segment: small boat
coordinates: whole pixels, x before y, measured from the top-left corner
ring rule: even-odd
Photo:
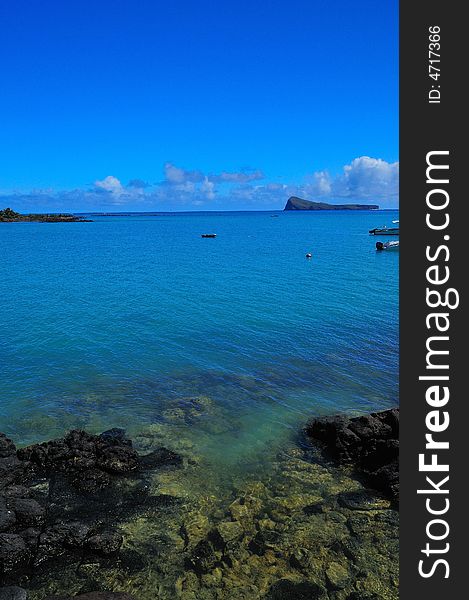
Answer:
[[[379,228],[375,228],[368,231],[372,235],[399,235],[399,226],[395,227],[387,227],[385,224],[383,227]],[[399,220],[396,220],[391,223],[399,225]]]
[[[207,234],[202,234],[201,237],[204,238],[216,238],[216,235],[218,234],[212,233],[205,233]]]
[[[398,250],[399,248],[399,241],[395,240],[391,240],[393,241],[384,242],[380,242],[380,241],[376,242],[376,250],[380,251],[383,250]]]

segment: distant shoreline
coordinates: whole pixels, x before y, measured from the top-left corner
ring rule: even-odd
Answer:
[[[9,208],[0,210],[0,222],[12,223],[17,222],[44,222],[48,223],[63,222],[89,222],[90,220],[83,217],[72,214],[64,213],[60,213],[56,214],[52,213],[22,214],[16,212]]]
[[[75,215],[81,215],[95,217],[113,216],[114,217],[151,216],[172,216],[188,214],[244,214],[248,213],[259,214],[272,214],[299,213],[306,214],[327,212],[344,212],[348,213],[353,212],[374,212],[394,212],[399,211],[399,208],[382,208],[378,209],[363,209],[355,211],[348,209],[329,209],[298,211],[284,211],[284,209],[258,210],[247,209],[231,210],[196,210],[174,211],[145,211],[113,212],[87,212],[83,211],[71,213]]]
[[[259,210],[248,209],[232,210],[218,210],[214,209],[208,210],[160,211],[137,211],[115,212],[105,211],[101,212],[75,211],[71,211],[68,213],[54,213],[50,212],[38,213],[27,213],[23,214],[17,213],[13,216],[3,216],[4,210],[0,210],[0,222],[88,222],[92,220],[85,217],[127,217],[150,216],[175,216],[188,214],[193,215],[240,214],[272,214],[283,215],[287,213],[294,213],[311,214],[336,212],[340,213],[345,212],[366,212],[394,212],[399,211],[399,208],[362,209],[357,211],[343,208],[337,209],[323,208],[319,210],[300,210],[286,211],[283,209]]]

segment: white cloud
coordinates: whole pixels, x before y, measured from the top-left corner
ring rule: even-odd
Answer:
[[[391,206],[397,206],[399,190],[399,162],[390,163],[382,159],[362,156],[354,159],[348,164],[343,167],[342,172],[336,175],[332,175],[326,170],[318,171],[306,176],[303,183],[289,186],[291,194],[313,200],[318,199],[339,203],[348,200],[352,202],[364,202],[377,203],[384,207]]]
[[[265,176],[261,170],[252,171],[228,172],[224,171],[217,175],[210,175],[209,179],[215,183],[246,183],[252,181],[260,180],[265,178]]]
[[[370,198],[374,197],[383,199],[396,198],[398,194],[399,180],[399,162],[389,163],[381,159],[372,158],[367,156],[363,156],[354,159],[351,163],[345,166],[343,174],[334,181],[333,190],[336,195],[343,197]]]
[[[313,178],[314,186],[316,186],[319,194],[328,196],[332,191],[332,185],[331,178],[327,171],[318,171],[313,174]]]
[[[199,170],[187,170],[179,167],[168,161],[164,166],[164,184],[178,185],[189,182],[196,183],[200,183],[207,180],[216,184],[231,183],[245,183],[260,180],[265,177],[261,170],[245,170],[232,172],[224,171],[218,174],[205,174]]]
[[[158,184],[154,191],[155,196],[160,200],[168,200],[182,204],[192,204],[196,206],[211,203],[217,198],[218,187],[224,191],[220,196],[226,198],[226,194],[236,186],[261,179],[265,176],[260,170],[247,170],[236,172],[223,171],[218,174],[205,174],[199,170],[188,170],[179,167],[168,161],[164,166],[164,179]]]
[[[121,183],[120,180],[113,176],[109,175],[102,180],[97,180],[94,184],[97,191],[102,191],[111,193],[117,195],[124,193],[124,188]]]
[[[215,186],[214,182],[209,180],[206,176],[204,180],[200,187],[201,192],[203,193],[208,200],[213,200],[215,197]]]
[[[183,184],[189,182],[199,182],[204,179],[204,175],[199,171],[188,171],[184,169],[177,167],[173,164],[167,161],[164,166],[165,181],[170,184]]]

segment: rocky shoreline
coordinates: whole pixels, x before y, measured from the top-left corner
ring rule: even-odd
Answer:
[[[91,222],[93,221],[84,217],[71,214],[21,214],[9,208],[0,210],[0,222],[42,222],[46,223],[67,222]]]
[[[97,436],[81,431],[72,431],[63,438],[17,450],[13,442],[0,433],[0,583],[16,583],[54,566],[58,560],[82,560],[89,555],[103,558],[115,556],[122,546],[123,539],[117,525],[123,516],[131,513],[134,504],[168,502],[167,498],[149,497],[145,489],[130,478],[136,474],[142,475],[149,470],[180,466],[182,460],[180,456],[164,448],[158,448],[145,455],[139,455],[121,429],[112,429]]]
[[[353,465],[355,472],[362,477],[369,486],[385,493],[396,500],[399,496],[399,407],[389,410],[356,417],[350,417],[342,415],[314,418],[307,425],[305,429],[306,434],[314,441],[319,441],[323,446],[325,453],[342,465]]]
[[[190,444],[165,425],[151,426],[131,442],[119,428],[95,435],[76,430],[59,439],[19,449],[7,437],[0,433],[0,600],[149,600],[155,597],[188,600],[312,600],[398,600],[398,514],[395,507],[398,489],[395,458],[399,412],[395,410],[352,418],[342,416],[313,419],[304,429],[310,444],[291,448],[275,456],[267,475],[233,484],[232,489],[222,489]],[[212,410],[207,399],[195,399],[184,409],[178,407],[177,417],[186,420]]]

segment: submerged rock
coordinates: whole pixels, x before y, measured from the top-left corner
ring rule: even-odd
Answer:
[[[251,552],[259,556],[263,556],[268,550],[275,550],[277,544],[279,540],[280,534],[277,530],[264,530],[258,532],[254,537],[249,544],[249,548]]]
[[[216,540],[222,547],[242,537],[244,532],[242,527],[239,522],[235,521],[227,521],[219,524],[216,528],[214,533],[214,537]]]
[[[381,510],[389,508],[390,504],[390,501],[376,496],[365,491],[358,491],[354,492],[343,492],[338,495],[338,502],[340,506],[353,510],[367,511],[376,510]]]
[[[166,448],[161,447],[145,455],[139,457],[141,467],[147,469],[159,468],[165,466],[178,466],[182,464],[182,456]]]
[[[296,548],[290,557],[290,563],[293,568],[306,572],[308,572],[311,568],[311,567],[314,562],[314,557],[312,553],[308,550],[303,548]]]
[[[369,485],[385,493],[394,498],[398,498],[399,492],[399,408],[379,412],[352,418],[342,415],[327,417],[320,417],[312,419],[305,428],[306,434],[312,439],[322,443],[327,453],[340,464],[352,464],[360,474],[364,476]]]
[[[90,592],[74,596],[50,596],[45,600],[135,600],[135,598],[127,593],[119,592]]]
[[[221,558],[222,553],[216,551],[211,541],[207,539],[203,539],[197,544],[192,552],[190,559],[187,562],[187,567],[194,570],[198,574],[208,573],[210,571],[216,566]]]
[[[361,592],[352,592],[351,594],[347,596],[346,600],[382,600],[382,597],[377,594],[373,593]]]
[[[282,579],[272,585],[266,597],[266,600],[327,600],[327,594],[325,588],[318,584],[311,582],[295,582],[288,579]]]
[[[196,512],[196,513],[187,518],[181,528],[181,536],[185,541],[186,548],[190,545],[194,546],[205,537],[210,528],[210,524],[207,516]]]
[[[100,553],[104,555],[109,555],[118,552],[123,542],[123,537],[119,533],[110,531],[90,536],[86,541],[86,548],[93,552]]]
[[[330,588],[338,590],[346,587],[350,579],[350,575],[348,569],[339,563],[335,562],[331,562],[327,568],[325,572],[326,578],[327,583]]]

